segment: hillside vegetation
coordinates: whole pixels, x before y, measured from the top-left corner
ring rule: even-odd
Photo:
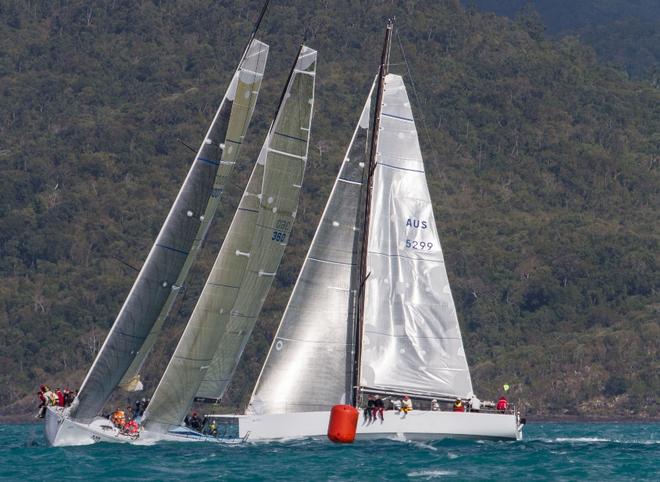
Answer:
[[[458,1],[272,1],[258,37],[271,45],[267,74],[237,176],[163,338],[148,363],[146,389],[152,391],[193,307],[264,136],[294,54],[306,29],[308,45],[320,51],[311,150],[298,221],[274,286],[226,402],[229,408],[245,403],[295,279],[377,67],[385,18],[396,15],[399,32],[392,70],[408,75],[397,44],[402,43],[419,98],[414,104],[437,222],[477,393],[484,398],[494,398],[503,382],[512,385],[512,398],[525,404],[528,414],[657,416],[660,385],[659,215],[660,93],[647,83],[629,81],[624,72],[598,63],[594,52],[572,37],[549,41],[534,22],[513,21],[461,7]],[[178,139],[197,147],[225,90],[261,6],[260,2],[226,1],[46,1],[10,0],[0,3],[0,385],[0,415],[31,413],[38,383],[79,385],[131,286],[194,156]]]
[[[626,71],[631,78],[650,80],[657,88],[660,84],[660,3],[656,0],[469,0],[463,0],[463,4],[510,17],[520,21],[527,21],[531,18],[535,18],[545,31],[556,37],[574,35],[587,45],[592,47],[601,61],[615,65]]]

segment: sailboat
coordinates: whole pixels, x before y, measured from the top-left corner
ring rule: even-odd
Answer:
[[[226,435],[252,441],[326,437],[332,407],[341,403],[358,407],[369,393],[387,397],[409,396],[419,401],[470,399],[474,392],[432,207],[412,109],[402,77],[388,72],[393,24],[388,23],[380,68],[368,97],[291,296],[244,415],[213,416]],[[410,413],[386,411],[381,421],[362,416],[357,425],[357,439],[388,437],[422,440],[446,438],[521,439],[524,421],[514,409],[503,412],[462,413],[413,409]]]
[[[78,419],[79,407],[74,403],[70,409],[49,407],[46,418],[46,435],[52,445],[79,445],[103,441],[110,442],[147,443],[164,440],[175,441],[219,441],[180,426],[203,382],[207,382],[202,391],[221,390],[222,380],[208,379],[205,375],[217,357],[218,346],[221,340],[234,340],[234,357],[237,362],[250,334],[274,278],[288,240],[296,214],[309,145],[315,84],[316,51],[302,45],[290,73],[274,119],[214,265],[177,347],[142,419],[142,432],[127,434],[113,426],[106,418],[95,415],[89,421]],[[248,48],[225,98],[238,98],[239,91],[246,100],[257,94],[265,64],[263,43],[254,43],[259,49]],[[235,82],[243,80],[243,72],[248,72],[252,82],[243,87]],[[221,359],[214,364],[226,367],[226,360]],[[250,119],[242,118],[244,130]],[[113,337],[114,326],[107,338]],[[208,134],[202,148],[208,144]],[[225,160],[224,149],[220,164]]]
[[[219,254],[177,347],[144,414],[143,425],[145,430],[166,435],[172,433],[199,439],[200,433],[181,427],[181,423],[195,400],[214,402],[221,398],[253,329],[288,243],[291,229],[296,216],[308,152],[314,96],[317,52],[302,44],[292,68],[276,115]]]

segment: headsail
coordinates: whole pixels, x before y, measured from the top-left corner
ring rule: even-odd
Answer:
[[[236,214],[209,277],[182,337],[145,414],[145,423],[152,430],[163,430],[181,423],[204,379],[210,384],[213,391],[224,390],[226,373],[232,373],[253,326],[281,260],[295,215],[306,162],[315,86],[316,51],[302,46],[292,71],[279,108]],[[204,377],[215,357],[219,362],[220,378],[209,379]]]
[[[158,236],[95,361],[85,379],[71,414],[76,420],[87,422],[98,414],[114,389],[122,380],[126,386],[131,385],[145,358],[187,275],[189,269],[205,236],[223,190],[225,180],[233,166],[252,114],[261,83],[269,46],[257,40],[251,40],[205,138]]]
[[[353,338],[356,301],[357,266],[359,254],[359,234],[363,209],[363,185],[368,145],[371,92],[364,108],[305,260],[248,407],[248,413],[279,413],[324,410],[335,404],[347,401],[350,397],[353,366],[354,342]]]
[[[378,141],[367,263],[368,278],[366,282],[365,319],[361,363],[361,387],[375,391],[466,398],[472,394],[471,380],[437,231],[414,120],[403,80],[400,76],[390,74],[386,77],[381,120],[381,130]]]

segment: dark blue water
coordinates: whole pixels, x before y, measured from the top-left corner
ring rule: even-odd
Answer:
[[[349,446],[341,446],[322,441],[305,440],[296,442],[221,446],[216,444],[170,443],[148,446],[135,446],[120,444],[101,444],[83,447],[53,448],[47,446],[40,425],[0,425],[0,480],[100,480],[207,480],[211,479],[234,480],[496,480],[660,480],[660,424],[572,424],[547,423],[528,425],[523,442],[480,442],[448,440],[430,443],[387,441],[359,442]]]

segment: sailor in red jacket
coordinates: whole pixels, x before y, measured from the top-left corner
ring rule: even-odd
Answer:
[[[60,388],[57,388],[56,393],[58,400],[58,406],[63,407],[65,406],[65,402],[64,395]]]
[[[497,410],[501,412],[505,412],[506,411],[508,406],[508,402],[506,398],[503,396],[501,396],[497,403],[496,408]]]

